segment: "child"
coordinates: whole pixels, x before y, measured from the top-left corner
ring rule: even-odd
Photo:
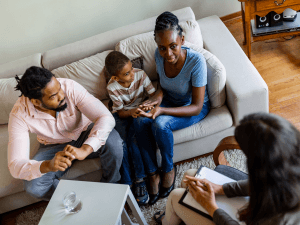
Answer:
[[[133,191],[139,205],[144,205],[148,203],[149,197],[146,186],[146,183],[144,179],[146,175],[141,155],[135,139],[135,133],[133,123],[133,119],[148,113],[144,112],[151,108],[139,108],[139,104],[141,104],[145,98],[145,90],[150,96],[154,96],[155,89],[147,75],[143,70],[134,69],[131,62],[127,56],[117,51],[113,51],[106,56],[105,63],[105,67],[107,71],[111,76],[110,80],[107,85],[107,89],[110,97],[113,103],[113,111],[118,111],[112,114],[116,121],[115,129],[118,131],[124,143],[123,152],[124,151],[122,165],[120,170],[121,176],[121,183],[133,186]],[[131,168],[133,169],[135,180],[134,184],[132,184],[131,173]]]

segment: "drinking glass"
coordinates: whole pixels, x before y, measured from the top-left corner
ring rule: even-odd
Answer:
[[[77,197],[75,192],[73,191],[66,193],[63,198],[63,204],[65,208],[68,213],[76,213],[80,211],[81,209],[81,202],[79,198]]]

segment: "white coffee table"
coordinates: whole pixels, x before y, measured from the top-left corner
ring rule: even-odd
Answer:
[[[65,225],[73,225],[78,224],[82,225],[87,224],[91,225],[94,224],[100,225],[133,224],[124,208],[125,202],[127,201],[133,213],[139,224],[147,225],[147,223],[130,189],[128,185],[81,181],[61,180],[50,201],[38,225],[62,224]],[[82,206],[82,210],[75,214],[68,214],[65,210],[62,200],[65,193],[73,190],[81,200]]]

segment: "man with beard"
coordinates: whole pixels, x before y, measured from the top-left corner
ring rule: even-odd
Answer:
[[[122,140],[114,129],[115,121],[111,114],[101,101],[97,99],[78,83],[70,79],[56,78],[51,72],[46,69],[33,66],[27,69],[20,80],[16,75],[17,85],[15,89],[21,91],[21,96],[15,104],[10,114],[8,129],[9,133],[8,154],[8,167],[13,177],[25,180],[24,181],[25,190],[34,197],[46,200],[50,199],[59,182],[59,178],[69,169],[74,159],[81,160],[88,158],[100,157],[101,165],[103,173],[100,182],[116,182],[120,180],[119,169],[121,165],[123,154]],[[29,159],[30,146],[29,139],[29,132],[37,134],[37,138],[40,143],[40,147],[33,159]]]

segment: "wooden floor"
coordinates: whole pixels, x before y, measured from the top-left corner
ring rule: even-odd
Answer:
[[[281,116],[285,118],[295,125],[300,131],[300,36],[296,36],[290,40],[286,40],[284,38],[252,43],[252,62],[267,84],[269,88],[269,110],[270,112]],[[239,44],[246,53],[246,46],[243,45],[242,19],[241,17],[224,22]],[[285,37],[288,39],[292,37]]]
[[[252,44],[252,62],[267,84],[269,88],[270,112],[281,116],[287,119],[295,125],[300,130],[300,49],[300,35],[290,40],[280,39],[272,40],[261,42],[256,42]],[[244,51],[247,50],[243,44],[243,34],[241,18],[239,17],[224,22],[239,44]],[[34,205],[28,206],[5,214],[0,216],[0,224],[14,225],[16,216],[28,209],[43,206],[47,204],[46,202],[41,202]]]

